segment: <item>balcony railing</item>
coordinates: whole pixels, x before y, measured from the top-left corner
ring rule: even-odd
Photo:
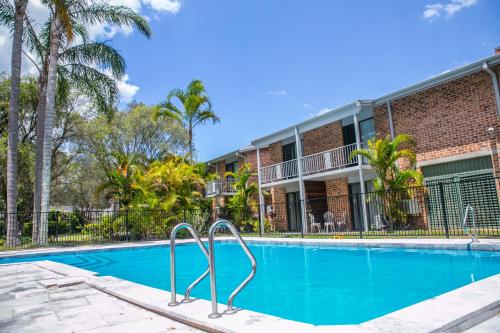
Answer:
[[[306,156],[302,158],[303,174],[308,175],[317,173],[345,168],[357,164],[357,158],[351,158],[351,154],[356,148],[356,143],[344,146],[311,155]]]
[[[352,152],[357,148],[356,144],[351,144],[322,152],[306,156],[302,158],[302,170],[304,176],[335,170],[341,169],[357,165],[357,158],[351,158]],[[261,184],[266,184],[291,179],[298,177],[298,170],[297,159],[292,160],[275,164],[261,168]]]
[[[298,170],[297,159],[293,159],[295,160],[291,160],[264,167],[261,168],[261,184],[264,184],[294,178],[298,176]]]
[[[236,191],[233,186],[234,182],[235,182],[234,179],[228,178],[229,179],[209,181],[206,185],[206,196],[220,195],[230,195],[236,193]]]

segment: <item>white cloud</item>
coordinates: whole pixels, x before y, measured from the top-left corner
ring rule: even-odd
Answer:
[[[131,102],[138,91],[139,87],[132,84],[128,83],[129,79],[129,77],[126,73],[120,80],[117,80],[117,84],[120,94],[120,101],[123,103],[127,103]]]
[[[143,3],[147,5],[153,9],[154,11],[161,12],[169,12],[174,14],[178,13],[181,7],[181,5],[180,1],[176,0],[143,0]]]
[[[311,104],[305,103],[301,105],[305,108],[310,108],[313,106]]]
[[[273,91],[271,90],[266,92],[267,95],[276,96],[283,96],[287,94],[286,90],[277,90]]]
[[[430,22],[439,17],[443,15],[446,17],[451,17],[463,9],[473,6],[478,3],[478,0],[451,0],[447,3],[440,3],[430,4],[426,5],[423,13],[422,17]]]

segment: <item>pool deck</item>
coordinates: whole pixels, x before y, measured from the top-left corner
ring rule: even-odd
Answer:
[[[117,332],[199,332],[199,330],[144,309],[94,288],[84,281],[94,276],[90,272],[64,265],[51,264],[47,262],[31,263],[15,264],[0,266],[0,332],[28,332],[39,333],[48,332],[52,333],[63,332],[86,332],[90,333]]]
[[[167,305],[171,293],[109,276],[96,276],[93,272],[50,261],[41,261],[34,263],[0,265],[0,331],[25,332],[66,332],[71,331],[114,332],[114,325],[119,332],[136,331],[139,326],[141,332],[168,332],[172,328],[181,332],[199,329],[212,332],[319,332],[460,332],[468,329],[472,332],[489,332],[490,327],[495,327],[500,309],[500,274],[476,282],[359,325],[338,325],[316,326],[250,311],[242,310],[234,314],[226,314],[217,319],[210,319],[206,316],[211,312],[210,301],[198,299],[190,303],[172,307]],[[482,239],[480,243],[467,245],[471,241],[466,239],[294,239],[244,238],[252,242],[275,242],[287,244],[308,244],[317,245],[389,247],[438,249],[453,249],[495,251],[500,251],[500,240],[488,240]],[[85,251],[143,247],[165,245],[165,241],[70,248],[41,249],[4,252],[0,257],[14,257]],[[102,307],[90,301],[99,298],[119,305]],[[128,313],[120,317],[121,310],[108,315],[106,310],[126,308]],[[58,314],[66,308],[73,309],[74,318],[64,317],[64,312]],[[66,304],[50,293],[64,295]],[[33,270],[37,273],[24,274],[22,270]],[[121,318],[124,322],[114,322],[111,318]],[[225,305],[219,304],[220,311],[225,310]],[[179,242],[188,244],[192,240],[184,240]],[[90,316],[87,321],[81,311]],[[224,241],[231,239],[223,237],[217,240]],[[44,305],[35,306],[36,301]],[[35,297],[30,302],[27,297]]]

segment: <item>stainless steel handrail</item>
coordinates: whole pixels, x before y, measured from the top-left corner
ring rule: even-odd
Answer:
[[[228,228],[241,246],[251,262],[252,268],[250,275],[233,291],[229,297],[227,304],[227,309],[223,312],[228,314],[237,312],[233,308],[233,300],[237,295],[252,279],[256,273],[256,262],[255,258],[251,252],[233,224],[229,221],[220,219],[216,221],[209,229],[208,237],[209,243],[209,259],[210,281],[210,285],[212,308],[212,312],[209,316],[209,318],[219,318],[221,315],[218,311],[216,284],[215,264],[214,241],[215,233],[219,227],[223,225]]]
[[[209,255],[205,247],[196,233],[194,229],[190,224],[186,223],[181,223],[176,225],[171,232],[170,239],[170,264],[171,286],[171,301],[167,304],[170,306],[175,306],[179,304],[176,299],[176,282],[175,247],[175,238],[178,231],[182,229],[187,229],[191,234],[207,259],[209,261]],[[211,268],[207,268],[205,272],[188,286],[185,293],[184,298],[181,302],[190,302],[189,296],[193,288],[209,274]]]
[[[470,204],[466,206],[466,207],[464,215],[464,219],[462,224],[464,232],[468,234],[471,238],[471,242],[474,243],[479,243],[478,236],[478,229],[476,223],[475,210]],[[467,226],[467,219],[469,211],[471,211],[472,215],[472,222],[474,230],[474,234],[473,236],[470,230]]]

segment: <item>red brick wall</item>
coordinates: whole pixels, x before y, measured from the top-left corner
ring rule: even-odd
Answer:
[[[304,150],[303,155],[305,156],[325,151],[339,147],[343,146],[343,137],[342,126],[341,121],[337,121],[309,131],[303,133],[303,146]]]
[[[499,123],[493,87],[491,77],[488,73],[482,71],[435,87],[392,101],[392,115],[396,135],[403,133],[409,134],[416,142],[415,150],[419,162],[482,150],[490,148],[490,142],[486,130],[490,126],[499,127]],[[381,137],[389,134],[386,105],[376,106],[374,111],[377,136]],[[496,66],[495,71],[500,75],[500,66]]]
[[[335,218],[335,221],[337,221],[345,215],[346,224],[349,230],[353,230],[353,223],[351,217],[351,212],[349,198],[349,187],[347,178],[340,179],[334,179],[325,181],[326,186],[328,211],[332,212]]]

